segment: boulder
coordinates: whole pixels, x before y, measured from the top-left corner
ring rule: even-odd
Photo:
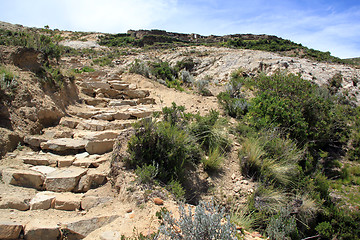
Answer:
[[[115,141],[115,139],[111,139],[113,140],[100,140],[88,141],[85,147],[85,150],[90,154],[103,154],[109,152],[113,150],[113,146]]]
[[[74,191],[77,192],[86,192],[91,188],[96,188],[106,183],[107,181],[107,174],[97,170],[98,169],[89,169],[88,173],[81,178],[77,186]]]
[[[87,144],[87,141],[79,139],[65,138],[58,138],[60,139],[56,139],[50,140],[46,142],[41,143],[41,149],[46,150],[50,150],[58,152],[61,152],[69,150],[78,150],[85,149],[85,145]]]
[[[150,98],[142,98],[137,100],[137,104],[154,104],[156,103],[155,100],[156,99]]]
[[[25,239],[28,240],[55,240],[59,239],[61,235],[60,228],[57,224],[46,223],[44,222],[42,223],[38,221],[31,221],[30,223],[25,226]]]
[[[6,240],[9,239],[19,239],[21,231],[23,230],[23,226],[20,224],[15,222],[7,221],[0,221],[0,239]]]
[[[64,168],[58,169],[55,171],[51,173],[46,176],[45,184],[46,190],[50,191],[59,192],[69,192],[75,189],[81,177],[86,174],[87,170],[85,169],[74,167],[70,167],[68,168]]]
[[[25,136],[24,138],[24,142],[32,147],[34,147],[39,148],[41,143],[44,142],[45,142],[49,140],[44,136],[38,135],[32,135],[30,136]]]
[[[22,137],[19,134],[5,128],[0,127],[0,156],[2,156],[6,154],[8,152],[15,150],[19,143],[20,142],[22,141]],[[0,103],[0,112],[2,109],[2,107]],[[0,120],[1,118],[1,113],[0,115]],[[7,118],[2,118],[5,119]]]
[[[58,210],[73,211],[80,209],[81,202],[81,198],[84,196],[81,194],[66,193],[62,193],[60,194],[56,194],[55,203],[54,208]]]
[[[64,118],[61,118],[59,125],[68,127],[74,129],[75,129],[77,125],[78,125],[80,121],[76,119],[66,118],[62,117]]]
[[[128,88],[129,86],[129,84],[122,83],[116,82],[118,83],[113,82],[111,83],[110,83],[112,88],[116,90],[124,90]]]
[[[84,100],[87,105],[89,105],[101,107],[106,107],[107,103],[108,105],[108,100],[103,98],[89,98]]]
[[[30,210],[37,210],[39,209],[46,210],[51,208],[51,204],[52,202],[55,198],[55,194],[52,192],[40,192],[35,195],[35,196],[30,202]]]
[[[120,216],[116,215],[111,215],[113,216],[102,216],[89,218],[72,222],[65,224],[62,228],[68,232],[69,239],[82,239],[84,238],[92,232],[97,229],[112,222],[118,218]]]
[[[0,203],[0,209],[15,209],[21,211],[25,211],[29,210],[30,206],[29,205],[29,200],[31,199],[28,199],[23,196],[5,196],[1,198]]]
[[[74,161],[75,159],[75,157],[71,156],[67,156],[65,157],[59,158],[57,161],[57,166],[60,168],[66,167],[70,167]]]
[[[34,188],[38,190],[42,190],[43,189],[44,179],[45,179],[44,175],[38,172],[30,170],[26,170],[9,168],[10,169],[4,169],[2,172],[2,179],[5,183],[13,185],[25,187]]]
[[[133,90],[129,89],[124,91],[123,90],[123,94],[127,96],[127,97],[131,99],[138,98],[144,98],[149,96],[150,94],[151,93],[147,90]]]

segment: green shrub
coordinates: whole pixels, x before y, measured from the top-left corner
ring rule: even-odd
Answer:
[[[0,90],[7,90],[14,91],[16,88],[18,84],[16,80],[16,75],[10,70],[6,67],[1,65],[0,68]]]
[[[208,114],[204,116],[200,116],[199,114],[195,115],[195,120],[190,127],[190,131],[193,136],[197,139],[197,141],[202,147],[205,151],[209,151],[210,149],[214,149],[218,148],[221,152],[229,150],[230,146],[230,141],[228,138],[227,133],[224,128],[226,123],[225,120],[219,117],[219,112],[215,111],[216,110],[211,110]]]
[[[175,66],[178,70],[185,70],[191,72],[195,66],[196,65],[193,59],[191,58],[186,58],[181,61],[178,61]]]
[[[138,166],[135,172],[138,177],[138,180],[139,182],[144,184],[149,183],[153,183],[154,180],[158,174],[158,166],[152,165],[144,165],[141,167]]]
[[[157,78],[158,79],[162,79],[162,80],[171,82],[175,80],[178,76],[176,70],[171,67],[168,62],[152,62],[148,64],[150,64],[150,68],[151,74]]]
[[[200,158],[200,153],[197,145],[193,137],[192,137],[185,131],[173,125],[166,121],[160,122],[155,122],[150,119],[144,119],[135,126],[135,133],[128,143],[128,151],[130,154],[128,161],[131,166],[143,166],[155,163],[159,168],[157,178],[166,183],[172,180],[182,180],[184,176],[184,169],[187,164],[199,162]]]
[[[279,213],[271,218],[268,225],[267,226],[266,231],[267,235],[270,239],[277,240],[293,240],[300,239],[299,234],[297,228],[295,216],[291,215],[291,209],[286,207],[280,209]]]
[[[135,60],[131,65],[129,71],[131,73],[133,73],[141,75],[145,77],[150,78],[150,72],[149,68],[146,63],[139,61],[141,60],[136,59]]]
[[[184,200],[185,196],[185,192],[186,193],[184,189],[179,181],[172,180],[168,183],[167,188],[173,195],[174,193],[175,198],[180,201]]]
[[[172,102],[172,106],[170,107],[164,107],[162,110],[164,120],[170,123],[171,125],[181,127],[179,128],[184,128],[184,126],[186,126],[191,118],[192,118],[192,114],[186,113],[185,112],[185,107],[183,106],[177,106],[175,102]]]
[[[235,226],[231,224],[229,216],[226,215],[224,209],[220,209],[212,203],[201,202],[197,205],[194,214],[190,206],[186,211],[183,205],[179,205],[180,219],[176,219],[167,212],[163,214],[162,218],[164,224],[160,228],[160,233],[172,239],[187,239],[191,240],[214,239],[237,239]]]
[[[73,69],[73,72],[81,74],[81,73],[88,72],[95,72],[95,69],[94,69],[90,67],[87,66],[83,67],[79,69]]]

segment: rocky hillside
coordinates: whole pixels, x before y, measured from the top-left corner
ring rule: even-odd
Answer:
[[[316,51],[310,56],[305,48],[274,36],[238,35],[219,37],[169,33],[162,31],[130,31],[126,34],[113,35],[30,28],[0,22],[0,132],[0,177],[0,239],[141,239],[180,239],[187,236],[186,228],[198,229],[195,221],[189,226],[179,220],[172,223],[170,217],[186,219],[186,214],[178,208],[182,202],[192,211],[194,219],[213,216],[212,221],[219,229],[216,239],[263,239],[265,235],[271,239],[298,239],[308,237],[327,239],[357,239],[360,201],[359,158],[359,87],[360,71],[357,67]],[[267,51],[243,49],[250,41],[262,49],[273,41],[291,47],[285,51]],[[326,55],[322,62],[314,59]],[[215,204],[205,207],[205,201]]]

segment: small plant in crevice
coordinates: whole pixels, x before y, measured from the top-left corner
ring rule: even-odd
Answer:
[[[150,165],[144,165],[141,167],[138,166],[135,172],[138,177],[138,180],[139,182],[144,184],[153,183],[155,179],[158,174],[158,165],[157,165],[154,163]]]
[[[176,219],[168,212],[163,213],[162,217],[163,221],[163,225],[160,228],[160,233],[171,239],[187,239],[191,240],[206,239],[230,239],[234,240],[237,239],[235,226],[230,221],[230,217],[225,213],[224,209],[221,209],[212,203],[200,202],[193,211],[191,207],[187,209],[182,205],[179,206],[180,218]]]

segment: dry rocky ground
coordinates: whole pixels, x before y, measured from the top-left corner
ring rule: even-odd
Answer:
[[[125,141],[131,130],[131,124],[139,119],[149,116],[174,102],[178,105],[184,105],[188,112],[205,114],[212,109],[221,110],[214,96],[207,97],[201,96],[191,91],[182,92],[168,88],[157,82],[139,75],[127,73],[130,64],[136,59],[148,60],[159,59],[173,63],[190,56],[195,60],[196,66],[194,71],[196,79],[212,78],[210,89],[216,97],[229,79],[232,71],[242,68],[251,75],[261,70],[269,74],[279,69],[301,74],[306,79],[323,84],[336,73],[341,72],[343,79],[342,87],[360,101],[360,94],[354,81],[360,77],[360,71],[347,66],[314,62],[304,59],[290,58],[267,52],[204,47],[186,47],[173,50],[151,50],[123,57],[114,61],[115,67],[96,67],[96,72],[78,74],[74,83],[69,82],[59,91],[55,93],[45,86],[41,88],[35,79],[35,75],[20,63],[15,66],[10,55],[16,53],[17,49],[1,48],[1,61],[18,74],[19,87],[15,96],[4,98],[1,107],[1,129],[3,153],[7,152],[0,161],[1,180],[0,185],[0,239],[59,239],[61,235],[63,239],[120,239],[120,235],[131,236],[135,233],[142,233],[146,235],[157,231],[160,223],[155,214],[163,207],[176,213],[178,204],[170,193],[159,186],[153,186],[151,190],[136,182],[136,176],[133,171],[119,165],[120,175],[114,179],[110,171],[111,153],[115,141]],[[211,190],[200,194],[201,199],[208,200],[215,196],[225,203],[234,199],[239,206],[254,189],[255,183],[241,176],[236,150],[240,147],[233,135],[232,151],[225,161],[219,174],[210,176],[201,169],[197,170],[198,177],[209,185]],[[60,64],[64,70],[91,65],[92,60],[85,57],[62,57]],[[68,42],[66,44],[77,48],[88,47],[99,48],[94,42]],[[262,238],[259,234],[246,232],[245,239],[255,239]],[[23,138],[23,145],[10,152]],[[156,204],[154,198],[163,200],[162,206]],[[235,124],[230,118],[229,124]]]

